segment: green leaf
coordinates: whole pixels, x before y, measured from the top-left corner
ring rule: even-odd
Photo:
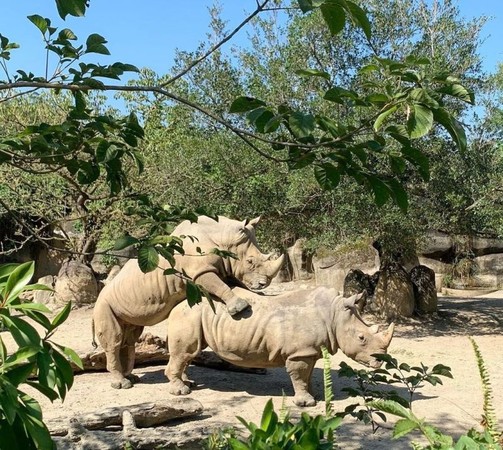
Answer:
[[[56,0],[57,9],[59,14],[62,19],[65,19],[67,15],[71,15],[76,17],[80,17],[85,15],[86,8],[88,0]]]
[[[303,450],[315,450],[319,449],[320,441],[317,430],[313,428],[310,428],[303,433],[299,440],[299,448]]]
[[[463,152],[466,150],[467,142],[466,135],[463,127],[461,123],[459,122],[443,108],[439,108],[435,110],[434,109],[433,114],[435,121],[442,125],[449,133],[460,150]]]
[[[323,163],[321,164],[316,164],[314,167],[314,174],[316,179],[318,183],[323,189],[327,190],[331,190],[337,187],[339,183],[340,179],[340,173],[339,169],[330,163]]]
[[[41,339],[36,329],[30,324],[25,321],[19,317],[8,317],[4,316],[3,320],[5,324],[11,333],[13,338],[20,347],[35,346],[41,346]]]
[[[141,270],[145,273],[150,272],[154,270],[158,267],[159,261],[159,256],[156,250],[153,246],[141,246],[138,251],[138,263]]]
[[[406,214],[408,209],[408,197],[406,192],[402,185],[398,180],[393,178],[388,181],[388,183],[391,189],[391,193],[395,202],[404,214]]]
[[[202,299],[202,295],[200,290],[198,286],[192,281],[187,279],[186,284],[187,300],[189,304],[191,307],[201,302]]]
[[[398,416],[406,419],[413,420],[415,419],[414,415],[406,408],[401,405],[395,401],[391,400],[385,400],[380,399],[368,402],[367,405],[378,410]]]
[[[451,370],[451,368],[442,364],[436,364],[432,369],[432,373],[438,375],[444,376],[446,377],[453,378]]]
[[[242,96],[235,99],[232,103],[229,110],[230,113],[238,113],[247,112],[266,105],[264,102],[252,97]]]
[[[26,383],[27,384],[36,389],[40,392],[50,400],[53,401],[59,398],[59,396],[57,392],[37,382],[27,380]]]
[[[297,138],[307,137],[314,131],[315,125],[315,119],[313,115],[309,114],[305,114],[301,112],[293,112],[290,117],[288,121],[291,129],[294,134]]]
[[[138,239],[132,236],[128,235],[124,235],[116,240],[114,244],[113,250],[121,250],[128,247],[139,243]]]
[[[4,264],[0,265],[0,280],[3,280],[1,279],[6,278],[20,265],[16,263],[11,263],[9,264]]]
[[[24,362],[28,359],[35,355],[40,351],[40,347],[34,346],[27,346],[19,348],[16,352],[11,355],[7,357],[2,365],[2,369],[4,369],[18,365],[22,362]]]
[[[359,5],[348,0],[346,0],[347,9],[349,12],[353,22],[362,29],[367,39],[371,39],[371,25],[366,13]]]
[[[69,315],[71,310],[71,302],[68,302],[65,306],[53,319],[51,323],[53,328],[53,329],[58,327],[60,325],[65,322]]]
[[[332,36],[333,36],[339,33],[343,30],[345,24],[346,16],[343,8],[337,4],[329,2],[324,2],[320,7],[322,14],[323,18],[329,29]]]
[[[313,8],[312,0],[297,0],[299,7],[303,13],[305,13],[312,10]]]
[[[235,438],[230,438],[229,437],[228,442],[230,445],[232,450],[250,450],[250,447],[246,444],[240,441]]]
[[[54,448],[54,444],[50,434],[46,426],[41,419],[36,415],[34,404],[39,405],[36,401],[27,395],[23,395],[23,402],[30,406],[23,409],[27,412],[19,412],[24,426],[35,443],[37,449],[50,449]]]
[[[86,43],[86,48],[85,53],[94,53],[106,55],[110,55],[109,51],[104,44],[108,42],[100,35],[95,33],[88,36]]]
[[[51,310],[44,305],[39,303],[21,303],[23,304],[14,305],[10,305],[11,310],[12,309],[19,310],[28,310],[37,311],[45,313],[51,313]],[[39,286],[43,286],[48,290],[52,290],[46,286],[42,285]],[[35,286],[37,285],[32,285]]]
[[[25,383],[30,376],[36,372],[36,362],[31,362],[29,363],[25,363],[8,371],[6,375],[10,382],[16,387],[23,383]]]
[[[74,350],[68,347],[66,347],[55,344],[70,360],[72,362],[78,367],[82,370],[84,369],[82,360]]]
[[[404,146],[401,150],[405,158],[414,165],[418,168],[420,174],[424,181],[428,181],[430,179],[429,158],[425,155],[419,150],[413,147],[408,146]]]
[[[407,122],[407,128],[412,139],[420,138],[425,135],[430,131],[433,126],[433,113],[431,109],[426,107],[419,104],[414,104],[412,107],[411,113]]]
[[[352,100],[358,99],[358,95],[356,92],[340,87],[334,87],[326,91],[323,98],[326,100],[335,102],[340,104],[344,104],[344,98],[348,98]]]
[[[378,206],[383,206],[389,198],[390,194],[388,186],[381,180],[377,177],[373,175],[368,175],[367,179],[374,194],[375,202]]]
[[[449,95],[454,97],[473,105],[475,102],[475,97],[473,92],[460,84],[453,84],[451,85],[447,85],[440,88],[436,89],[436,93],[437,92]]]
[[[418,428],[419,428],[419,424],[412,420],[408,419],[401,419],[396,422],[396,423],[393,429],[393,439],[397,439],[404,436],[414,430]]]
[[[314,69],[310,69],[309,68],[305,69],[300,69],[295,71],[296,74],[301,76],[310,77],[310,76],[321,77],[329,81],[330,81],[330,76],[327,72]]]
[[[46,19],[39,15],[31,15],[26,17],[41,31],[41,33],[44,35],[48,29],[50,25],[50,21],[47,20],[49,19]]]
[[[387,118],[392,114],[397,111],[397,110],[399,106],[395,105],[383,111],[377,118],[374,123],[374,129],[376,132],[380,129]]]
[[[3,295],[6,303],[8,303],[16,298],[18,294],[22,292],[25,287],[29,282],[33,276],[34,272],[34,262],[30,261],[20,265],[13,270],[10,274],[5,287]]]

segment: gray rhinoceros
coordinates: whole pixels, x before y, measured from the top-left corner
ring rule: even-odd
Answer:
[[[191,389],[183,382],[187,380],[185,369],[192,359],[207,346],[223,359],[238,366],[262,368],[285,366],[292,382],[295,393],[294,402],[300,406],[313,406],[315,401],[309,390],[310,379],[314,365],[321,356],[321,347],[325,346],[331,354],[335,354],[338,348],[345,354],[359,363],[375,368],[381,364],[372,354],[385,353],[393,336],[394,323],[385,332],[379,332],[377,325],[371,326],[366,325],[359,314],[356,305],[362,294],[346,298],[337,295],[334,288],[318,287],[311,290],[292,291],[276,296],[262,296],[236,288],[232,289],[236,294],[247,299],[252,308],[232,317],[227,314],[220,305],[216,304],[216,312],[212,311],[210,305],[202,303],[191,308],[186,304],[181,304],[173,309],[168,320],[168,347],[170,358],[165,373],[170,381],[168,389],[172,395],[189,394]]]
[[[184,278],[174,274],[165,275],[163,270],[172,267],[164,258],[160,258],[159,268],[149,273],[142,273],[136,259],[128,261],[116,277],[104,287],[97,299],[93,314],[93,326],[107,357],[107,370],[112,374],[112,388],[131,388],[134,377],[130,374],[134,366],[135,344],[145,326],[153,325],[167,318],[174,306],[186,299],[186,282]],[[260,289],[266,287],[279,270],[283,262],[283,256],[274,260],[270,256],[262,254],[257,245],[255,237],[255,227],[260,218],[241,222],[220,216],[218,222],[206,216],[200,216],[197,223],[185,221],[175,228],[172,234],[183,238],[184,255],[175,255],[175,268],[184,273],[211,294],[225,303],[228,313],[235,314],[246,308],[248,303],[231,290],[226,281],[252,289]],[[238,259],[220,257],[211,251],[216,248],[234,253]]]

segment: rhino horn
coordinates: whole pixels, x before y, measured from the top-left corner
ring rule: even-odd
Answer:
[[[284,261],[284,255],[281,255],[280,257],[275,260],[271,261],[269,261],[270,267],[270,276],[273,277],[278,273],[282,266]],[[266,257],[266,260],[270,259]]]
[[[386,346],[387,347],[388,347],[390,343],[393,336],[395,323],[394,325],[393,321],[389,326],[387,330],[383,333],[384,342]]]

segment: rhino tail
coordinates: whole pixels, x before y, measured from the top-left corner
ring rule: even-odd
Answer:
[[[95,325],[94,316],[92,319],[92,345],[95,350],[98,346],[98,345],[95,338]]]

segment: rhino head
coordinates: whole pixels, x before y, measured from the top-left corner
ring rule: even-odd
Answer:
[[[357,304],[363,294],[356,294],[339,302],[340,306],[339,312],[336,317],[336,337],[338,345],[345,355],[358,362],[368,367],[377,368],[381,366],[382,362],[376,359],[372,354],[385,354],[392,338],[394,330],[394,323],[390,324],[386,331],[379,331],[379,325],[370,326],[365,323],[358,312]]]
[[[255,234],[255,228],[261,217],[258,217],[249,221],[246,220],[241,223],[240,234],[234,246],[237,259],[231,260],[231,269],[233,276],[243,283],[248,289],[257,290],[267,287],[282,267],[284,260],[284,254],[275,259],[272,254],[265,254],[261,252],[257,244]]]

